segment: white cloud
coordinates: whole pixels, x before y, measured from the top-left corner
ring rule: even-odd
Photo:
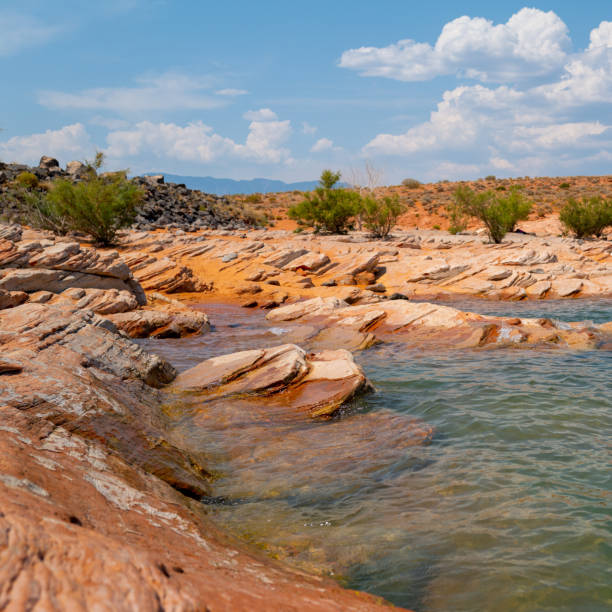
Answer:
[[[570,146],[576,146],[582,143],[589,143],[589,136],[599,136],[610,128],[597,122],[572,122],[560,124],[552,124],[544,126],[516,126],[513,131],[514,138],[512,146],[523,148],[544,148],[549,149]]]
[[[606,21],[602,21],[599,26],[591,31],[590,36],[590,44],[588,50],[591,51],[603,47],[608,48],[612,47],[612,22]]]
[[[243,118],[252,121],[274,121],[278,119],[277,114],[268,108],[264,108],[257,110],[252,110],[248,111],[243,114]]]
[[[357,70],[361,75],[386,77],[403,81],[418,81],[431,79],[437,76],[454,74],[478,80],[499,82],[548,74],[561,68],[567,57],[567,49],[570,43],[565,23],[552,11],[546,12],[533,8],[523,8],[503,24],[494,25],[491,21],[480,17],[459,17],[445,25],[435,45],[405,39],[383,48],[369,47],[348,50],[343,53],[339,63],[341,67]]]
[[[558,105],[574,106],[589,103],[599,102],[608,103],[612,97],[612,22],[602,22],[597,28],[593,29],[590,35],[590,46],[582,53],[574,55],[564,68],[565,72],[560,81],[554,83],[541,86],[537,91],[551,102]]]
[[[330,150],[334,148],[334,144],[333,141],[327,138],[321,138],[311,147],[310,152],[321,152]]]
[[[291,128],[289,119],[284,121],[254,121],[249,124],[249,132],[245,145],[236,145],[235,152],[239,155],[262,162],[278,163],[282,161],[290,161],[290,152],[281,146],[288,138],[291,132]]]
[[[61,32],[61,28],[44,24],[37,20],[31,17],[11,12],[0,12],[0,56],[8,56],[13,55],[26,48],[43,44],[54,38]]]
[[[185,109],[190,110],[204,110],[221,106],[226,102],[209,94],[210,84],[208,78],[197,78],[177,73],[166,73],[158,76],[147,76],[136,79],[138,86],[134,87],[100,88],[89,89],[76,93],[70,93],[55,91],[43,91],[39,93],[38,100],[41,105],[56,109],[103,110],[126,114],[135,114],[148,111],[175,110]]]
[[[238,158],[250,160],[260,163],[272,163],[289,162],[291,153],[281,146],[287,139],[291,131],[290,121],[254,121],[250,123],[248,135],[244,144],[237,143],[233,140],[215,133],[213,128],[198,121],[182,126],[172,123],[153,123],[148,121],[140,122],[128,129],[115,131],[108,134],[106,154],[112,160],[125,160],[129,158],[144,156],[152,156],[162,159],[175,159],[183,161],[208,162],[225,158]]]
[[[64,162],[76,159],[82,159],[91,155],[94,149],[87,132],[82,124],[76,123],[57,130],[48,130],[43,133],[39,133],[26,136],[17,136],[0,143],[0,158],[6,161],[12,161],[34,165],[38,164],[40,157],[44,155],[55,157]]]
[[[231,151],[235,145],[232,140],[215,134],[212,128],[200,122],[191,123],[184,127],[171,123],[154,123],[147,121],[142,121],[128,129],[115,131],[108,134],[106,154],[112,159],[123,159],[148,154],[161,158],[168,157],[184,161],[193,160],[208,162]]]
[[[318,130],[318,128],[317,127],[312,125],[305,121],[303,122],[302,123],[302,132],[305,134],[311,135],[315,134]]]
[[[494,168],[502,170],[510,170],[514,167],[512,163],[507,160],[500,157],[491,157],[489,161],[491,166]]]
[[[437,105],[437,109],[431,113],[430,120],[414,127],[402,134],[380,134],[364,147],[364,154],[377,153],[381,154],[400,155],[409,154],[431,150],[453,150],[469,148],[476,144],[484,131],[494,122],[498,125],[506,121],[508,116],[513,114],[523,95],[519,92],[504,86],[493,90],[480,85],[470,87],[464,86],[444,92],[442,101]]]
[[[238,96],[245,95],[249,93],[247,90],[241,89],[228,88],[215,91],[216,95],[235,97],[233,96]]]
[[[480,168],[479,175],[491,170],[533,172],[557,172],[571,160],[578,166],[584,167],[582,160],[612,146],[612,113],[604,107],[612,97],[612,22],[602,22],[591,34],[588,48],[569,57],[560,73],[549,76],[546,84],[523,87],[463,85],[444,92],[440,101],[427,120],[411,127],[402,133],[380,133],[362,148],[362,154],[407,157],[423,164],[452,173],[456,166],[466,165],[466,172],[474,165]],[[451,167],[435,166],[441,158]],[[571,151],[581,151],[579,161]]]

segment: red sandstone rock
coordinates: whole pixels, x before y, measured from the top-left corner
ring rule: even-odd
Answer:
[[[271,348],[239,352],[210,359],[180,374],[171,387],[174,391],[198,393],[204,402],[225,400],[240,396],[242,409],[249,410],[248,406],[258,404],[265,410],[265,405],[283,406],[283,412],[306,413],[312,417],[332,415],[340,406],[357,394],[371,388],[361,369],[354,362],[350,353],[346,350],[326,351],[315,354],[307,354],[297,346],[289,344]],[[275,407],[271,415],[276,413]]]
[[[114,332],[114,325],[88,311],[57,305],[27,304],[0,311],[0,535],[0,610],[64,610],[68,609],[249,611],[254,610],[342,610],[371,611],[388,608],[378,598],[343,590],[333,582],[284,568],[266,558],[259,557],[218,531],[203,512],[203,506],[183,494],[197,498],[208,493],[207,474],[194,457],[165,440],[158,391],[148,386],[168,383],[175,375],[173,368]],[[320,356],[327,376],[345,381],[353,371],[337,353]],[[269,353],[269,365],[287,353],[278,349]],[[320,376],[303,384],[316,384]]]
[[[327,347],[336,330],[342,328],[359,333],[366,331],[371,332],[380,340],[402,341],[415,345],[431,344],[459,348],[495,345],[522,344],[530,345],[547,343],[557,347],[564,346],[575,348],[595,348],[609,342],[607,332],[600,327],[589,327],[579,323],[542,325],[539,320],[524,318],[517,327],[515,318],[485,316],[431,303],[418,303],[401,300],[383,301],[373,304],[350,306],[334,298],[315,298],[306,301],[277,308],[267,315],[267,319],[278,322],[298,320],[314,328],[310,338],[311,344],[316,347],[317,333],[321,334],[325,330],[325,338]]]

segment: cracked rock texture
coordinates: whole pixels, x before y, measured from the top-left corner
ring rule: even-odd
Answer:
[[[159,387],[172,381],[177,374],[167,362],[146,353],[115,331],[113,324],[90,311],[34,302],[0,311],[0,570],[0,609],[9,611],[32,610],[251,610],[380,610],[389,608],[378,598],[341,589],[335,582],[288,569],[253,553],[215,528],[196,500],[209,492],[205,470],[188,454],[165,440]],[[325,354],[302,376],[354,377],[360,373],[346,354]],[[296,347],[280,347],[267,355],[268,365],[285,354],[282,373],[267,372],[255,386],[286,378],[283,372],[300,372],[309,358]]]

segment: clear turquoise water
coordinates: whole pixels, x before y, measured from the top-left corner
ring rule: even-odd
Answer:
[[[214,492],[229,503],[208,506],[220,523],[281,559],[337,576],[348,586],[382,595],[394,603],[420,611],[477,610],[513,611],[566,610],[612,610],[612,480],[610,466],[612,443],[612,351],[521,350],[481,350],[441,352],[410,351],[400,344],[375,347],[356,356],[377,389],[333,422],[282,424],[240,422],[239,427],[216,426],[214,417],[195,430],[184,423],[178,429],[192,447],[201,448],[220,475]],[[183,369],[215,354],[283,342],[284,331],[262,322],[262,314],[208,307],[218,330],[200,339],[144,342]],[[612,302],[575,301],[501,304],[469,301],[455,306],[480,312],[600,322],[612,320]],[[425,445],[414,432],[423,422],[434,428],[434,434]]]

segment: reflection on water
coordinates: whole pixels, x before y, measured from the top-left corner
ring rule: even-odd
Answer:
[[[610,452],[612,444],[612,353],[604,351],[575,352],[560,350],[478,350],[447,353],[412,351],[400,345],[380,345],[356,356],[378,391],[358,401],[346,414],[330,422],[265,423],[228,408],[215,413],[195,405],[177,420],[172,436],[197,451],[218,473],[214,494],[233,503],[208,506],[219,522],[277,557],[338,576],[349,586],[379,594],[397,604],[425,611],[468,610],[607,610],[612,606],[610,525]],[[286,336],[262,321],[262,313],[206,306],[217,331],[198,339],[143,342],[183,369],[215,354],[284,342]],[[612,320],[612,302],[568,302],[559,303],[501,304],[468,303],[455,306],[490,313],[601,321]]]

